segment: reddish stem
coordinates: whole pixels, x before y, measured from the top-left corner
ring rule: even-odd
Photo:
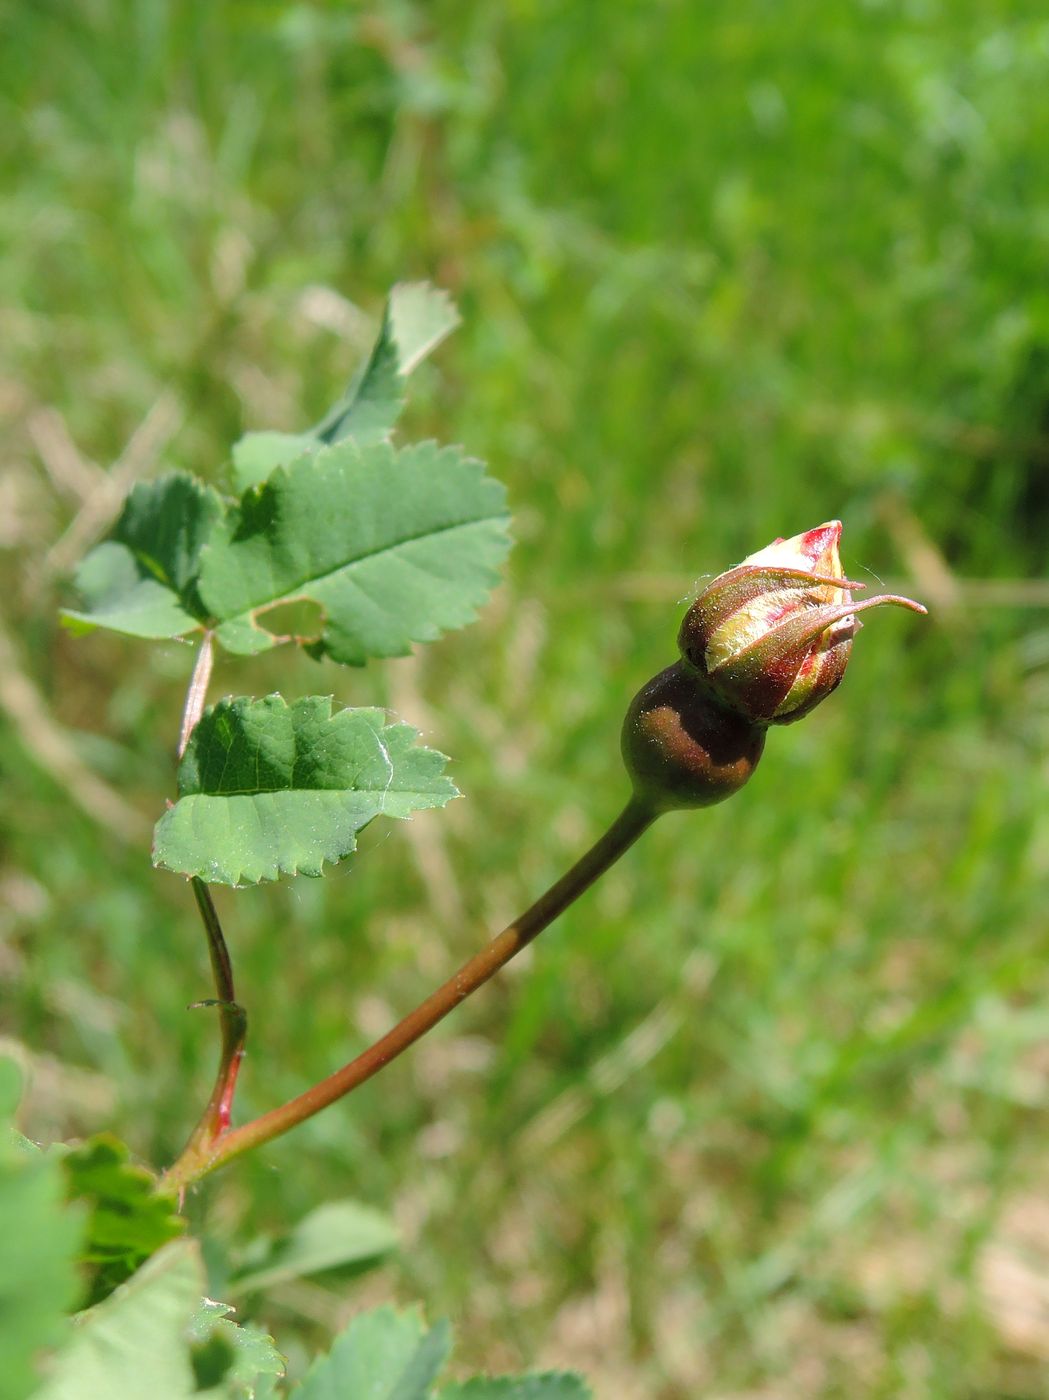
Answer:
[[[209,1144],[229,1129],[236,1082],[243,1056],[247,1029],[246,1011],[236,1002],[231,961],[209,890],[204,882],[194,876],[192,882],[193,892],[207,933],[208,947],[217,997],[195,1003],[195,1007],[218,1007],[220,1016],[221,1036],[220,1061],[211,1095],[199,1122],[190,1138],[187,1148],[198,1142]]]
[[[237,1004],[231,960],[211,894],[206,884],[194,876],[192,886],[206,935],[216,997],[195,1003],[196,1008],[215,1006],[219,1008],[221,1039],[220,1058],[213,1088],[207,1104],[187,1143],[184,1153],[205,1148],[228,1130],[237,1078],[243,1056],[247,1027],[246,1011]],[[212,633],[205,630],[187,692],[180,730],[178,757],[182,759],[191,734],[202,716],[213,663]]]

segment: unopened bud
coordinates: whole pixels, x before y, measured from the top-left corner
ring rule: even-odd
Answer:
[[[843,678],[854,636],[861,626],[856,614],[887,603],[924,613],[926,609],[910,599],[885,594],[855,604],[851,591],[865,586],[845,578],[839,556],[840,522],[832,521],[787,540],[780,539],[707,584],[684,617],[678,643],[686,663],[730,707],[758,724],[789,723],[801,718],[831,693]]]

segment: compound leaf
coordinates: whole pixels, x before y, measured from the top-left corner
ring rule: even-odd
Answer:
[[[347,664],[361,665],[370,657],[406,655],[412,642],[428,641],[471,620],[497,581],[496,571],[509,547],[504,487],[485,475],[482,464],[430,442],[398,450],[386,443],[363,447],[351,441],[301,458],[245,494],[215,530],[201,561],[200,591],[207,608],[242,640],[257,615],[276,605],[306,599],[320,605],[326,622],[309,650]]]
[[[379,814],[405,819],[414,811],[443,805],[458,792],[443,772],[445,756],[415,743],[418,734],[409,725],[388,723],[382,710],[367,708],[332,711],[331,697],[303,697],[289,705],[277,694],[261,699],[227,699],[206,711],[192,735],[179,768],[179,799],[162,817],[155,828],[154,862],[174,871],[223,884],[255,883],[284,874],[321,874],[324,861],[336,862],[355,849],[357,833]]]
[[[94,1305],[137,1270],[142,1263],[166,1243],[184,1233],[185,1221],[177,1213],[173,1199],[156,1192],[156,1180],[150,1172],[131,1163],[127,1146],[109,1134],[94,1137],[66,1153],[62,1159],[70,1199],[86,1201],[90,1210],[87,1233],[80,1257],[87,1270],[85,1306]]]
[[[254,654],[293,639],[315,654],[358,666],[371,657],[405,655],[413,645],[471,621],[497,581],[496,572],[509,548],[504,490],[460,451],[427,443],[396,453],[387,440],[401,408],[404,379],[459,322],[448,295],[423,282],[394,287],[375,346],[345,395],[320,424],[307,433],[256,432],[245,435],[233,448],[233,476],[243,499],[230,503],[193,477],[179,473],[133,487],[111,537],[87,555],[76,576],[83,607],[63,611],[63,622],[75,632],[102,627],[143,638],[174,638],[211,626],[220,644],[236,654]],[[324,622],[305,638],[280,635],[280,622],[268,631],[263,618],[275,606],[304,601],[317,605]]]
[[[427,1331],[417,1310],[397,1312],[389,1306],[356,1316],[335,1341],[329,1354],[315,1361],[294,1393],[294,1400],[346,1400],[350,1397],[365,1397],[369,1400],[427,1400],[431,1385],[446,1358],[449,1347],[449,1329],[444,1322]]]
[[[189,474],[176,473],[150,483],[140,483],[132,488],[111,538],[88,554],[76,574],[76,584],[85,604],[81,610],[63,610],[63,621],[74,631],[87,631],[100,627],[144,638],[172,638],[199,628],[206,617],[195,587],[201,551],[224,510],[219,495]]]

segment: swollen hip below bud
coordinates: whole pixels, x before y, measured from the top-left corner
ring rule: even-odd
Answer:
[[[637,798],[656,812],[710,806],[732,795],[748,781],[763,751],[765,729],[725,706],[685,663],[678,662],[659,674],[637,693],[628,710],[622,733],[622,755]]]

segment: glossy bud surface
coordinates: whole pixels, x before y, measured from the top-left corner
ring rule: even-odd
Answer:
[[[710,806],[732,795],[748,781],[764,748],[765,729],[723,705],[685,663],[679,662],[660,673],[636,695],[628,710],[622,733],[623,758],[637,797],[656,812]]]

